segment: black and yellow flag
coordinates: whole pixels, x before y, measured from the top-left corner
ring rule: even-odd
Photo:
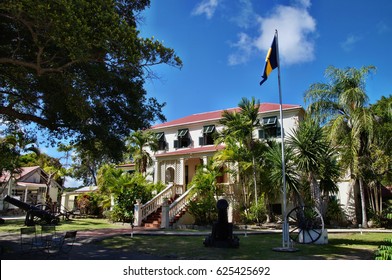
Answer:
[[[262,80],[260,83],[261,86],[267,79],[269,75],[274,69],[278,67],[277,45],[277,39],[275,34],[271,47],[268,51],[266,58],[266,62],[263,75],[262,76],[263,79]]]

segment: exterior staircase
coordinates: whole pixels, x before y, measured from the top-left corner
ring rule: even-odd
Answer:
[[[161,227],[162,215],[162,206],[160,206],[157,210],[147,216],[147,218],[142,222],[142,226],[146,228],[152,229],[158,229]],[[179,196],[177,193],[174,198],[175,199],[169,199],[168,201],[169,205],[173,203]],[[179,215],[178,220],[180,217]]]
[[[171,227],[180,220],[183,215],[185,215],[188,210],[188,208],[186,205],[181,211],[174,216],[172,220],[171,219],[169,223],[170,227]]]
[[[171,226],[177,222],[187,211],[187,206],[190,200],[194,198],[190,194],[190,189],[185,192],[185,193],[181,195],[175,193],[173,198],[168,200],[169,206],[169,226]],[[142,221],[141,226],[146,228],[153,229],[157,229],[161,228],[162,216],[162,203],[163,203],[162,199],[159,199],[158,196],[162,197],[162,193],[161,193],[143,206],[144,209],[151,208],[152,201],[155,201],[153,211],[150,210],[148,214],[146,213]],[[171,195],[175,192],[170,192]],[[170,186],[167,188],[170,189]]]
[[[161,226],[161,221],[162,207],[160,207],[154,212],[149,215],[142,223],[142,227],[150,229],[159,229]]]

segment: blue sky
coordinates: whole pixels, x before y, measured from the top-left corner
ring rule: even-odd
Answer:
[[[325,82],[324,71],[330,65],[340,68],[373,65],[377,67],[377,72],[367,79],[367,92],[370,98],[370,104],[376,102],[380,97],[392,95],[392,58],[390,54],[392,39],[392,1],[386,0],[362,1],[346,0],[322,0],[318,1],[302,0],[283,1],[275,0],[207,0],[192,1],[186,0],[157,0],[152,2],[150,8],[143,12],[139,27],[142,37],[153,37],[161,41],[168,47],[173,48],[183,61],[184,66],[181,70],[164,65],[156,66],[152,69],[160,79],[147,80],[145,86],[149,96],[155,97],[161,102],[167,102],[163,110],[168,121],[192,114],[236,107],[242,97],[254,97],[263,102],[279,103],[277,70],[273,71],[266,82],[261,87],[259,84],[264,67],[266,53],[272,42],[275,30],[278,29],[281,64],[281,78],[283,103],[299,104],[305,107],[302,96],[312,83]],[[80,186],[80,182],[67,178],[66,186],[72,187]],[[53,156],[62,156],[51,148],[40,147]]]
[[[281,63],[281,78],[283,103],[299,104],[306,107],[302,96],[312,83],[325,82],[324,71],[330,65],[340,68],[373,65],[377,67],[377,71],[367,79],[367,93],[370,98],[370,103],[374,103],[382,96],[389,96],[392,92],[392,73],[390,49],[392,34],[392,1],[382,0],[369,1],[339,0],[318,1],[304,0],[281,1],[277,0],[202,0],[196,1],[167,0],[163,1],[152,1],[150,8],[143,12],[139,27],[142,37],[152,37],[164,42],[165,46],[173,48],[183,61],[184,66],[181,70],[164,65],[151,68],[160,79],[147,80],[146,87],[149,95],[155,97],[161,102],[166,102],[164,113],[168,121],[191,114],[235,107],[243,97],[255,97],[262,102],[279,102],[277,74],[277,70],[273,71],[266,82],[261,87],[259,84],[264,67],[266,53],[271,44],[275,30],[279,32],[279,47]]]

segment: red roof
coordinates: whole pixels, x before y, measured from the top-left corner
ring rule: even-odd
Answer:
[[[156,129],[169,127],[189,124],[201,122],[211,121],[215,121],[221,119],[222,113],[226,110],[220,110],[190,115],[185,117],[152,126],[152,129]],[[260,103],[259,113],[264,113],[276,111],[279,111],[281,105],[274,103]],[[291,109],[302,108],[302,106],[298,105],[283,104],[282,107],[283,110],[287,110]],[[239,107],[235,108],[225,109],[230,112],[234,111],[238,111],[241,109]]]
[[[163,157],[177,155],[189,155],[201,153],[215,152],[224,148],[224,145],[220,145],[216,146],[210,145],[212,146],[206,146],[194,148],[186,148],[177,150],[172,152],[168,152],[160,154],[155,154],[155,157]]]
[[[18,181],[18,179],[22,178],[30,173],[31,173],[40,168],[39,166],[34,166],[30,167],[24,167],[20,168],[20,173],[16,174],[15,173],[15,177]],[[5,172],[0,178],[0,182],[5,182],[9,180],[10,174],[9,172]]]

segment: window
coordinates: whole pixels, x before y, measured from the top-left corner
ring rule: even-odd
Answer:
[[[214,143],[213,133],[215,130],[215,125],[209,125],[203,127],[203,136],[199,138],[199,144],[200,146],[207,145],[213,145]]]
[[[263,127],[263,128],[259,130],[259,139],[266,139],[280,137],[281,135],[281,128],[278,126],[277,117],[275,116],[271,117],[264,117],[261,123]]]
[[[158,142],[158,150],[165,150],[166,148],[166,143],[165,139],[164,132],[158,132],[160,133],[156,133],[156,135]]]
[[[191,140],[189,136],[189,130],[187,129],[179,129],[177,135],[177,140],[174,140],[174,148],[182,148],[187,147],[191,144]]]
[[[263,118],[262,124],[263,126],[276,125],[277,121],[277,117],[275,116],[273,117],[267,117]]]

